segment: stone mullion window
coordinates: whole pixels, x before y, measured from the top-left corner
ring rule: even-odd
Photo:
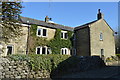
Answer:
[[[46,46],[38,46],[40,47],[36,47],[36,54],[51,54],[51,49]]]
[[[68,39],[68,35],[66,31],[61,31],[61,39]]]
[[[65,54],[67,55],[68,53],[68,48],[61,48],[61,53],[62,55]]]
[[[38,28],[37,31],[37,36],[40,37],[47,37],[47,29]]]

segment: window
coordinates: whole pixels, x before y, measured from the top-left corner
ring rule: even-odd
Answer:
[[[64,54],[70,54],[68,52],[68,48],[61,48],[61,52],[62,56]]]
[[[101,55],[104,55],[104,49],[101,49]]]
[[[40,54],[40,48],[37,48],[37,54]]]
[[[47,29],[43,29],[43,36],[46,36],[47,31],[45,30]]]
[[[37,35],[40,36],[41,34],[41,29],[38,29],[37,32],[38,32]]]
[[[36,54],[51,54],[51,49],[46,46],[42,47],[40,46],[36,48]]]
[[[13,53],[13,46],[8,45],[7,48],[7,55],[9,55]]]
[[[67,39],[68,37],[68,35],[66,31],[61,31],[61,38],[63,39]]]
[[[46,29],[38,28],[37,31],[37,36],[42,37],[46,37],[47,35],[47,30]]]
[[[100,40],[103,40],[103,35],[104,34],[100,33]]]
[[[101,57],[103,61],[104,59],[104,49],[101,49]]]

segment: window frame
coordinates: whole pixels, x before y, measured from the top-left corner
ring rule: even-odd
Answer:
[[[8,52],[8,46],[12,47],[12,51],[11,54],[14,54],[14,46],[12,45],[7,45],[6,48],[6,54],[9,55]]]
[[[43,53],[43,48],[45,48],[45,55],[47,55],[48,54],[48,48],[49,50],[50,48],[46,46],[39,46],[37,47],[36,48],[36,55],[37,53],[37,49],[40,48],[40,55],[44,54]],[[53,52],[50,50],[51,52],[49,54],[51,54]]]
[[[47,37],[48,36],[47,29],[45,28],[38,27],[37,30],[37,34],[35,34],[39,37]],[[46,30],[46,36],[42,35],[45,33],[43,33],[44,31],[42,30]],[[40,35],[38,35],[38,30],[41,30]]]
[[[66,31],[61,31],[61,39],[68,39],[68,32]],[[65,34],[67,34],[67,38],[65,38]]]
[[[99,36],[101,42],[102,40],[103,42],[103,33],[101,32]]]
[[[61,54],[64,55],[69,55],[69,49],[67,48],[61,48]],[[65,52],[66,49],[66,54]],[[63,52],[63,53],[62,54],[62,52]]]

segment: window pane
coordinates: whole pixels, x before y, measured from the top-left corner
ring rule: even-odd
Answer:
[[[41,35],[41,29],[38,29],[38,35]]]
[[[47,48],[47,54],[51,54],[51,49],[49,48]]]
[[[61,33],[61,38],[63,38],[63,33]]]
[[[101,49],[101,55],[104,55],[104,49]]]
[[[45,54],[46,52],[46,48],[44,46],[42,49],[42,54]]]
[[[67,50],[65,49],[64,51],[66,52],[63,54],[67,54]]]
[[[101,49],[101,57],[103,61],[104,59],[104,49]]]
[[[43,29],[43,36],[46,36],[46,31],[47,33],[46,29]]]
[[[7,46],[8,52],[7,50],[7,55],[12,54],[12,46]]]
[[[40,48],[37,48],[37,54],[40,54]]]
[[[100,35],[100,40],[103,40],[103,36],[101,32]]]
[[[62,50],[61,48],[62,56],[64,53],[63,48]]]
[[[68,34],[66,32],[65,34],[65,39],[67,39],[68,38]]]

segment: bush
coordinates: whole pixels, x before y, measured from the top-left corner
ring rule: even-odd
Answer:
[[[116,54],[116,55],[118,58],[119,61],[120,59],[120,54]]]
[[[9,55],[8,57],[13,60],[18,61],[27,61],[28,62],[28,66],[33,70],[35,71],[42,70],[46,70],[50,72],[57,67],[59,63],[65,60],[70,56],[68,55],[54,54],[44,55],[32,54],[26,55],[20,54],[16,54],[14,55]]]

